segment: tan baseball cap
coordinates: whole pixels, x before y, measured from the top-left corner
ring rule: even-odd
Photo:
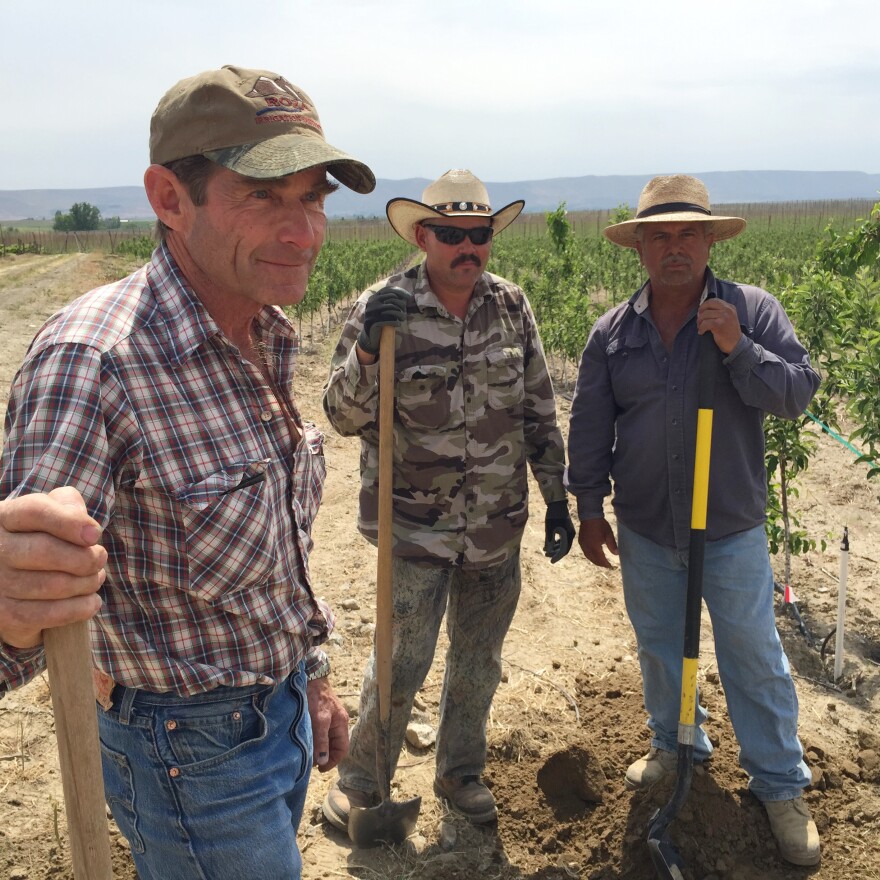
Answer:
[[[150,163],[163,164],[192,155],[202,155],[237,173],[254,178],[276,178],[325,164],[333,177],[356,192],[367,193],[375,189],[375,176],[369,167],[329,144],[325,139],[316,108],[307,94],[276,73],[227,65],[218,70],[206,71],[178,82],[163,96],[152,116],[150,131]]]

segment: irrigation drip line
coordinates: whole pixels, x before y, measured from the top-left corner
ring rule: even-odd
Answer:
[[[796,622],[800,631],[811,648],[816,648],[818,643],[807,627],[802,618],[799,610],[795,602],[785,602],[784,605]],[[784,596],[786,592],[783,586],[774,580],[774,588]]]
[[[858,457],[861,457],[863,454],[849,442],[823,422],[811,413],[805,410],[805,415],[815,422],[821,429],[843,445]]]

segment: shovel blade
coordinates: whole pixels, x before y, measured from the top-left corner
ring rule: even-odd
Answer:
[[[385,843],[396,845],[402,843],[415,829],[421,805],[421,796],[400,803],[384,799],[377,807],[361,808],[351,808],[348,823],[349,837],[354,844],[361,847],[370,847]]]
[[[649,838],[647,842],[651,859],[657,876],[661,880],[684,880],[683,868],[684,862],[676,849],[666,836],[659,838]]]

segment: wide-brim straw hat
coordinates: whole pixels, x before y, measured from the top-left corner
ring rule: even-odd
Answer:
[[[647,223],[690,222],[711,223],[713,238],[717,241],[735,237],[745,228],[746,222],[743,218],[711,214],[708,192],[704,184],[697,178],[686,175],[656,176],[646,184],[640,195],[636,214],[633,219],[605,227],[604,236],[613,243],[625,247],[635,248],[638,240],[637,230],[640,225]]]
[[[426,220],[448,217],[486,217],[496,234],[511,224],[521,212],[525,204],[524,200],[517,200],[494,212],[490,205],[488,193],[483,183],[468,170],[455,169],[448,171],[424,190],[421,202],[403,197],[392,199],[387,203],[386,212],[390,224],[403,239],[416,246],[415,227]]]

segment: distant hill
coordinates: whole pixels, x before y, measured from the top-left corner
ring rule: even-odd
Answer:
[[[860,172],[735,171],[696,173],[707,185],[714,204],[866,199],[880,201],[880,175]],[[570,211],[608,209],[624,204],[634,207],[643,186],[654,174],[641,175],[585,176],[514,182],[486,182],[494,208],[498,208],[517,199],[526,199],[526,212],[542,212],[555,209],[563,200]],[[105,218],[117,216],[124,220],[150,219],[154,216],[141,186],[80,189],[0,190],[0,222],[54,217],[56,210],[67,211],[75,202],[87,202],[97,206]],[[430,181],[421,177],[402,180],[380,179],[374,192],[364,197],[342,187],[328,201],[328,214],[331,218],[384,216],[387,200],[401,196],[418,199]]]

